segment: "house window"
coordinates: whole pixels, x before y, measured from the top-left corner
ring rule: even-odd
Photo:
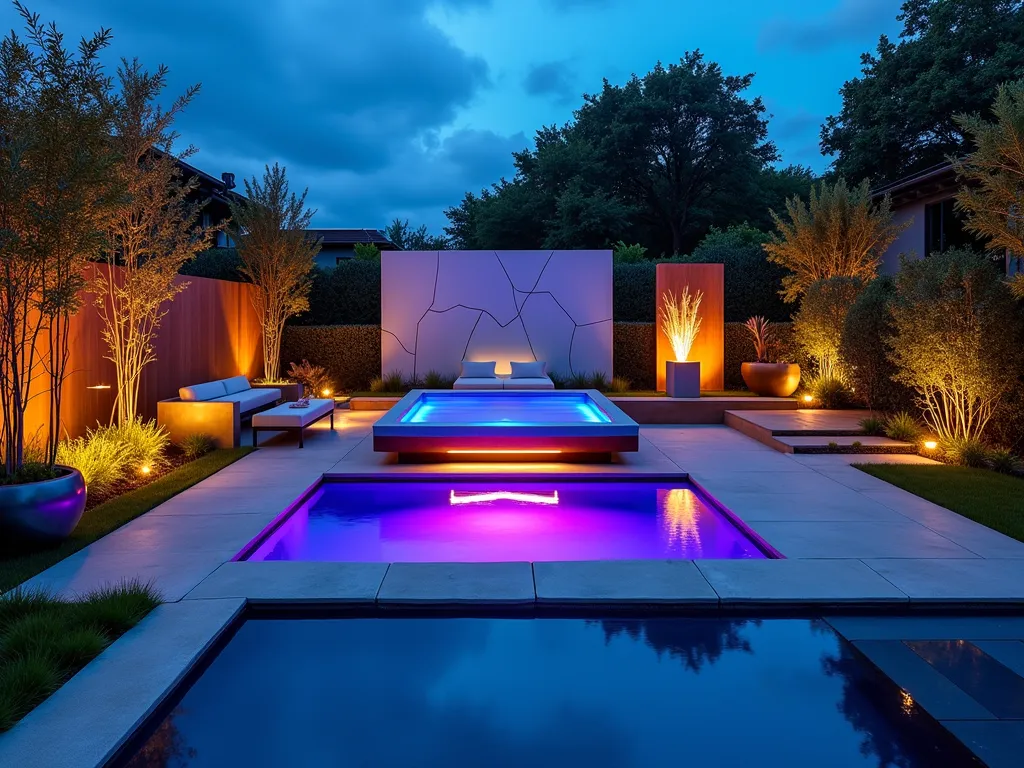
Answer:
[[[221,248],[227,248],[234,247],[234,242],[225,231],[221,230],[216,233],[216,247]]]
[[[211,225],[211,215],[207,212],[202,212],[202,228],[209,228]]]
[[[954,209],[954,198],[949,199],[925,205],[925,237],[924,252],[925,256],[951,249],[963,247],[976,248],[978,244],[970,233],[965,230],[961,217]]]

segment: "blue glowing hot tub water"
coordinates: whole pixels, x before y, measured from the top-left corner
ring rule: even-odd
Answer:
[[[362,562],[483,562],[654,559],[756,559],[778,555],[687,481],[497,481],[484,479],[456,481],[325,482],[285,518],[243,551],[243,559]]]
[[[458,398],[451,395],[423,394],[398,421],[404,424],[462,424],[468,426],[516,426],[578,423],[583,424],[610,423],[611,419],[588,395],[574,392],[510,393],[487,394],[459,393]]]

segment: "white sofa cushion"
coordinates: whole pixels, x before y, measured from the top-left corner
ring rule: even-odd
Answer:
[[[542,378],[546,377],[546,361],[526,362],[516,362],[514,361],[510,363],[511,367],[511,374],[510,378],[514,379],[529,378]]]
[[[493,377],[460,377],[454,382],[453,389],[458,390],[502,390],[504,379]]]
[[[540,377],[524,377],[504,379],[504,390],[545,390],[554,389],[554,384],[552,380],[546,376]]]
[[[226,394],[226,390],[223,379],[210,382],[179,388],[179,396],[182,401],[208,401],[218,399]]]
[[[246,413],[276,401],[282,396],[280,390],[275,388],[259,388],[257,389],[250,389],[216,398],[216,402],[238,402],[240,413]]]
[[[463,361],[461,367],[461,373],[460,378],[475,379],[496,378],[495,370],[496,366],[496,361],[477,362],[473,361]]]
[[[237,376],[222,380],[225,387],[225,391],[228,395],[250,389],[251,386],[246,376]]]

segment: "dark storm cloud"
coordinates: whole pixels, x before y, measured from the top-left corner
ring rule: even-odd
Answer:
[[[481,132],[459,132],[442,142],[436,135],[491,82],[486,61],[461,50],[425,17],[430,0],[376,0],[372,2],[269,0],[182,0],[142,3],[125,0],[95,0],[80,4],[40,0],[32,6],[46,20],[55,19],[71,41],[102,26],[114,29],[110,65],[122,56],[137,56],[149,69],[167,63],[171,71],[168,95],[179,93],[191,83],[202,82],[202,90],[177,123],[184,141],[200,148],[193,162],[214,175],[229,169],[244,177],[260,173],[264,164],[278,161],[287,166],[295,188],[310,187],[309,202],[320,209],[318,225],[382,224],[408,185],[419,206],[434,205],[433,225],[439,224],[438,210],[452,201],[452,184],[469,184],[457,192],[456,201],[466,189],[483,186],[511,168],[510,145],[519,150],[526,142]],[[456,9],[487,7],[492,0],[444,0],[443,5]],[[13,11],[0,5],[0,23],[6,29],[22,26]],[[417,173],[443,180],[435,192]]]
[[[902,0],[840,0],[834,7],[821,15],[793,14],[773,19],[762,27],[758,40],[758,46],[761,51],[788,49],[800,52],[812,52],[824,50],[838,43],[874,38],[886,24],[898,15]]]
[[[553,61],[531,66],[523,82],[524,89],[531,95],[544,96],[551,96],[560,102],[565,102],[577,95],[577,89],[574,83],[575,74],[567,62],[563,61]]]

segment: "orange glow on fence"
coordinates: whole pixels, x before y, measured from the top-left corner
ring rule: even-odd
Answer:
[[[450,505],[483,503],[501,500],[517,501],[527,503],[550,505],[557,505],[559,501],[558,492],[554,491],[550,494],[508,491],[481,492],[477,493],[469,492],[460,493],[451,489],[450,494]]]
[[[559,454],[563,451],[556,449],[450,449],[445,452],[449,454],[477,454],[500,455],[520,455],[543,454]]]

